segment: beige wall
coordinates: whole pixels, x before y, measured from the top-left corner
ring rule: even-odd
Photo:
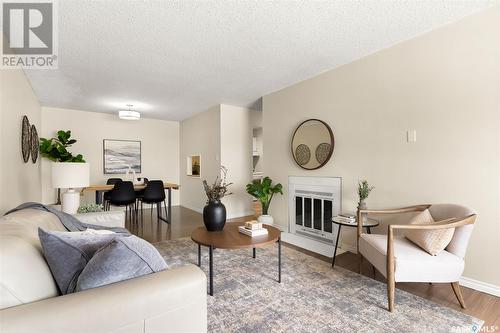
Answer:
[[[223,199],[227,212],[227,218],[234,218],[252,214],[251,198],[245,191],[245,185],[251,181],[252,167],[252,128],[256,111],[245,108],[221,104],[181,122],[180,127],[180,137],[181,147],[180,151],[181,189],[181,205],[199,212],[202,212],[207,200],[202,183],[205,178],[211,184],[220,173],[220,168],[223,164],[228,170],[228,181],[233,183],[230,188],[231,195]],[[201,155],[201,177],[194,177],[186,175],[186,158],[191,155]]]
[[[214,181],[219,172],[220,168],[220,106],[216,106],[185,120],[180,123],[180,180],[181,188],[180,195],[181,205],[199,212],[202,212],[206,202],[206,197],[201,180],[206,179],[209,183]],[[186,158],[191,155],[201,155],[201,177],[196,177],[186,175]]]
[[[31,124],[35,125],[39,134],[41,129],[40,122],[40,106],[28,80],[22,70],[0,70],[0,194],[0,215],[21,203],[28,201],[41,201],[41,185],[40,160],[33,164],[30,159],[28,163],[24,163],[21,151],[21,127],[23,115],[27,115]]]
[[[42,127],[41,136],[46,137],[56,136],[56,131],[62,129],[72,131],[72,137],[79,141],[69,149],[74,153],[81,153],[90,165],[90,181],[97,184],[104,183],[109,177],[124,177],[124,175],[104,175],[103,170],[103,139],[141,140],[141,156],[142,172],[138,176],[154,179],[160,179],[170,182],[179,183],[179,122],[150,119],[142,119],[138,121],[128,121],[119,119],[116,115],[73,110],[42,107]],[[46,159],[42,160],[42,182],[43,200],[46,204],[55,202],[55,190],[51,187],[50,170],[50,162]],[[173,191],[173,205],[179,205],[179,191]],[[84,202],[93,202],[94,198],[93,193],[85,196]]]
[[[466,277],[500,286],[500,269],[497,264],[500,251],[500,9],[496,7],[325,73],[264,97],[264,144],[266,151],[264,170],[273,180],[286,186],[290,175],[339,176],[343,178],[343,209],[354,211],[357,203],[356,184],[359,178],[365,178],[376,187],[367,202],[369,207],[390,207],[420,203],[459,203],[475,208],[479,215],[466,258]],[[294,164],[290,152],[290,138],[295,127],[306,118],[318,118],[327,122],[334,131],[336,147],[331,160],[325,167],[315,171],[304,171]],[[287,225],[287,195],[274,199],[271,209],[277,223]],[[409,128],[417,130],[417,143],[406,143],[406,132]],[[354,230],[342,235],[344,242],[354,244]]]
[[[258,112],[245,108],[228,105],[221,105],[221,164],[228,169],[228,180],[233,183],[230,188],[231,195],[222,200],[226,206],[228,218],[238,217],[252,215],[252,198],[245,190],[246,186],[252,179],[252,122],[253,118],[252,114]]]

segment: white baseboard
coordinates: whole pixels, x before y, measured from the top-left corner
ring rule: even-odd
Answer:
[[[462,277],[459,282],[461,286],[467,287],[478,291],[493,295],[493,296],[500,297],[500,286],[495,285],[488,283],[465,277]]]
[[[333,244],[328,244],[304,237],[299,236],[288,232],[283,232],[281,236],[282,241],[305,249],[328,257],[333,257]],[[341,254],[338,250],[336,254]]]
[[[345,243],[340,242],[340,247],[338,248],[342,249],[343,252],[350,252],[356,254],[357,254],[357,249],[355,245],[353,245]],[[338,255],[338,250],[337,253]]]

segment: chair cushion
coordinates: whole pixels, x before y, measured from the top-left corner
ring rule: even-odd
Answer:
[[[407,238],[414,243],[419,246],[431,255],[436,255],[447,247],[451,240],[452,240],[455,229],[450,227],[449,229],[429,230],[407,230],[406,235]],[[428,209],[426,209],[418,214],[409,221],[409,224],[431,224],[435,222]]]
[[[395,268],[395,282],[454,282],[458,281],[462,274],[464,269],[464,261],[459,257],[450,253],[445,250],[434,256],[429,254],[413,243],[404,237],[394,237],[394,244]],[[378,271],[386,277],[387,243],[387,235],[375,234],[362,234],[359,240],[359,251],[368,261],[376,267]]]
[[[77,281],[80,274],[92,257],[96,251],[121,235],[110,231],[104,231],[94,232],[90,231],[78,232],[45,231],[40,228],[39,235],[44,254],[53,276],[56,281],[60,291],[63,294],[68,294],[74,292],[76,287]]]
[[[76,288],[76,291],[81,291],[149,274],[165,270],[167,266],[164,260],[156,248],[146,241],[136,236],[128,236],[115,239],[105,246],[97,251],[80,274]]]
[[[43,255],[38,235],[38,227],[42,227],[48,230],[66,230],[58,218],[53,213],[32,209],[26,209],[0,217],[0,309],[54,297],[59,295],[57,286]]]

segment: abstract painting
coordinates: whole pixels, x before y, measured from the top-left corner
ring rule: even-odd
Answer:
[[[103,150],[104,172],[106,174],[125,174],[129,167],[137,173],[141,173],[141,141],[123,140],[111,140],[105,139],[103,142]]]

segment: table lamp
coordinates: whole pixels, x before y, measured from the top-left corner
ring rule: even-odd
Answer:
[[[61,210],[66,213],[72,214],[76,214],[80,204],[80,192],[74,189],[86,187],[89,185],[89,163],[57,162],[52,162],[52,186],[55,188],[65,188],[68,190],[62,194],[62,206]]]

